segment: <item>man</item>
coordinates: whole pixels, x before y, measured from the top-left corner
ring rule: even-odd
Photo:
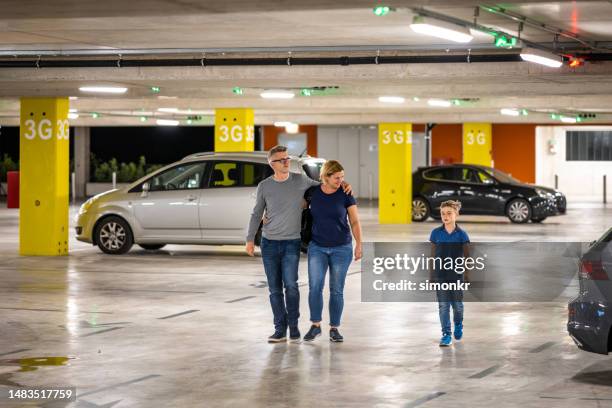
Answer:
[[[268,338],[268,342],[275,343],[286,341],[286,332],[289,327],[290,341],[299,341],[301,337],[298,326],[300,296],[298,286],[298,270],[301,242],[300,238],[302,206],[304,193],[308,188],[321,184],[304,175],[290,172],[290,160],[286,146],[275,146],[268,153],[268,162],[274,171],[273,175],[264,180],[258,185],[255,206],[251,215],[246,241],[246,251],[250,256],[254,256],[254,239],[265,211],[266,221],[262,229],[261,252],[270,294],[270,301],[274,317],[275,333]],[[345,183],[342,188],[350,195],[351,187]]]

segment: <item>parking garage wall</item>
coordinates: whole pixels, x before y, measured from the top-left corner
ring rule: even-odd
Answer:
[[[603,176],[607,174],[607,178],[612,178],[612,161],[598,160],[567,160],[566,151],[566,131],[612,131],[612,126],[537,126],[536,131],[536,184],[551,186],[555,186],[555,174],[558,180],[558,188],[568,197],[568,201],[591,202],[602,202],[604,189],[603,184]],[[612,183],[608,183],[608,191],[610,186]]]

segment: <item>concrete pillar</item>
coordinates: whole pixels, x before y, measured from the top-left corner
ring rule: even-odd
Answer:
[[[215,139],[214,148],[215,152],[225,152],[254,151],[254,110],[247,108],[224,108],[215,110]]]
[[[20,190],[19,251],[21,255],[38,255],[47,256],[68,254],[69,154],[69,123],[68,119],[69,99],[65,98],[22,98],[20,113]]]
[[[493,167],[492,150],[492,127],[491,123],[463,123],[463,163],[481,165]]]
[[[86,196],[86,184],[89,180],[90,176],[90,127],[75,127],[74,155],[75,173],[75,180],[76,196],[81,198]]]
[[[379,141],[378,145],[379,157],[379,224],[408,224],[412,222],[412,123],[379,123]]]

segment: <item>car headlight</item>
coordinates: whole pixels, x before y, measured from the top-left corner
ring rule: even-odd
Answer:
[[[82,204],[79,210],[79,214],[83,214],[89,210],[93,204],[95,200],[93,197],[89,199],[84,203]]]
[[[551,194],[547,191],[542,189],[536,188],[535,190],[538,195],[543,198],[548,198]]]

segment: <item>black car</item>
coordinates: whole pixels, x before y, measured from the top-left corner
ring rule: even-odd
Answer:
[[[442,202],[448,200],[458,200],[462,202],[461,213],[468,215],[506,215],[513,223],[540,222],[549,216],[566,213],[566,199],[564,195],[555,189],[523,183],[496,169],[486,166],[462,164],[447,165],[419,168],[413,175],[413,207],[412,216],[413,220],[419,222],[424,221],[430,216],[439,220],[439,209]]]
[[[586,253],[581,257],[579,273],[579,295],[568,303],[568,321],[567,328],[570,335],[578,347],[586,351],[602,354],[608,354],[612,349],[612,315],[611,311],[612,293],[612,284],[610,272],[612,271],[612,227],[598,240],[591,243]]]

